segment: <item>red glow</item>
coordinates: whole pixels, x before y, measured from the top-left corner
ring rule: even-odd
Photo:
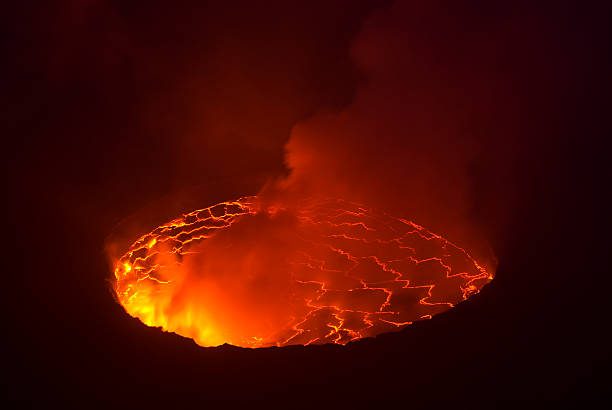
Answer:
[[[299,344],[347,343],[354,340],[400,329],[414,322],[447,310],[480,290],[493,276],[461,248],[417,224],[341,200],[302,201],[298,206],[265,205],[255,197],[246,197],[186,214],[139,238],[115,264],[115,291],[119,301],[128,313],[150,326],[157,326],[193,339],[201,346],[214,346],[226,343],[246,347],[281,346]]]

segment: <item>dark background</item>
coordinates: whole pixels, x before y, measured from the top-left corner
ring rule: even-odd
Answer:
[[[610,379],[608,210],[604,201],[609,188],[607,143],[610,113],[607,45],[609,9],[557,2],[498,6],[472,1],[460,7],[445,3],[459,21],[474,22],[505,18],[525,19],[528,30],[508,51],[506,63],[526,108],[521,123],[515,182],[517,191],[507,223],[497,225],[498,214],[485,205],[493,194],[503,203],[503,192],[485,169],[475,166],[471,172],[478,196],[472,213],[489,231],[499,262],[496,279],[479,294],[454,309],[395,333],[342,346],[321,346],[252,350],[226,347],[203,349],[189,340],[145,326],[125,313],[110,294],[104,243],[111,230],[126,217],[156,206],[171,217],[183,209],[256,192],[268,177],[286,173],[282,151],[293,125],[322,109],[337,110],[350,103],[358,86],[367,80],[353,64],[347,50],[368,14],[388,9],[390,2],[327,2],[212,5],[201,2],[185,3],[76,1],[2,8],[5,52],[2,120],[3,124],[8,232],[5,276],[5,356],[10,377],[5,399],[22,403],[122,404],[145,402],[162,406],[172,403],[263,399],[291,406],[294,401],[331,399],[346,403],[382,400],[421,402],[444,400],[475,404],[517,399],[590,399],[608,396]],[[554,50],[539,46],[542,37],[559,39]]]

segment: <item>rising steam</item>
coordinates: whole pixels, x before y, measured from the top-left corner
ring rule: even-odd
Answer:
[[[485,153],[489,137],[486,132],[493,102],[505,91],[492,84],[488,57],[495,56],[496,46],[480,35],[454,39],[435,28],[457,24],[450,15],[431,9],[415,10],[413,6],[399,1],[391,10],[368,19],[351,50],[355,63],[366,76],[352,103],[339,112],[324,111],[294,126],[285,150],[289,177],[271,182],[255,197],[248,197],[188,213],[140,237],[124,254],[114,259],[114,288],[118,299],[128,313],[148,324],[192,338],[200,345],[213,346],[225,343],[250,347],[321,343],[346,343],[404,327],[448,309],[477,292],[494,277],[495,263],[491,255],[483,256],[484,241],[475,222],[469,217],[474,191],[468,168]]]

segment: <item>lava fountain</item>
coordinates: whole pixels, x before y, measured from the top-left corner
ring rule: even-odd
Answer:
[[[258,347],[333,343],[344,344],[354,340],[396,330],[449,309],[477,292],[494,276],[460,247],[416,224],[354,203],[336,199],[306,200],[294,206],[267,205],[257,197],[245,197],[188,213],[140,237],[115,264],[113,285],[116,297],[127,313],[145,323],[192,339],[201,346],[216,346],[225,343],[245,347]]]

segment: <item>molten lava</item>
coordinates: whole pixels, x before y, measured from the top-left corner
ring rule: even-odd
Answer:
[[[345,344],[354,340],[400,329],[414,322],[447,310],[479,290],[494,277],[461,248],[417,224],[341,200],[302,201],[297,207],[264,205],[257,197],[246,197],[192,212],[159,227],[138,239],[116,263],[114,287],[118,300],[128,313],[149,326],[155,326],[193,339],[201,346],[215,346],[225,343],[246,347],[257,347],[332,343]]]

